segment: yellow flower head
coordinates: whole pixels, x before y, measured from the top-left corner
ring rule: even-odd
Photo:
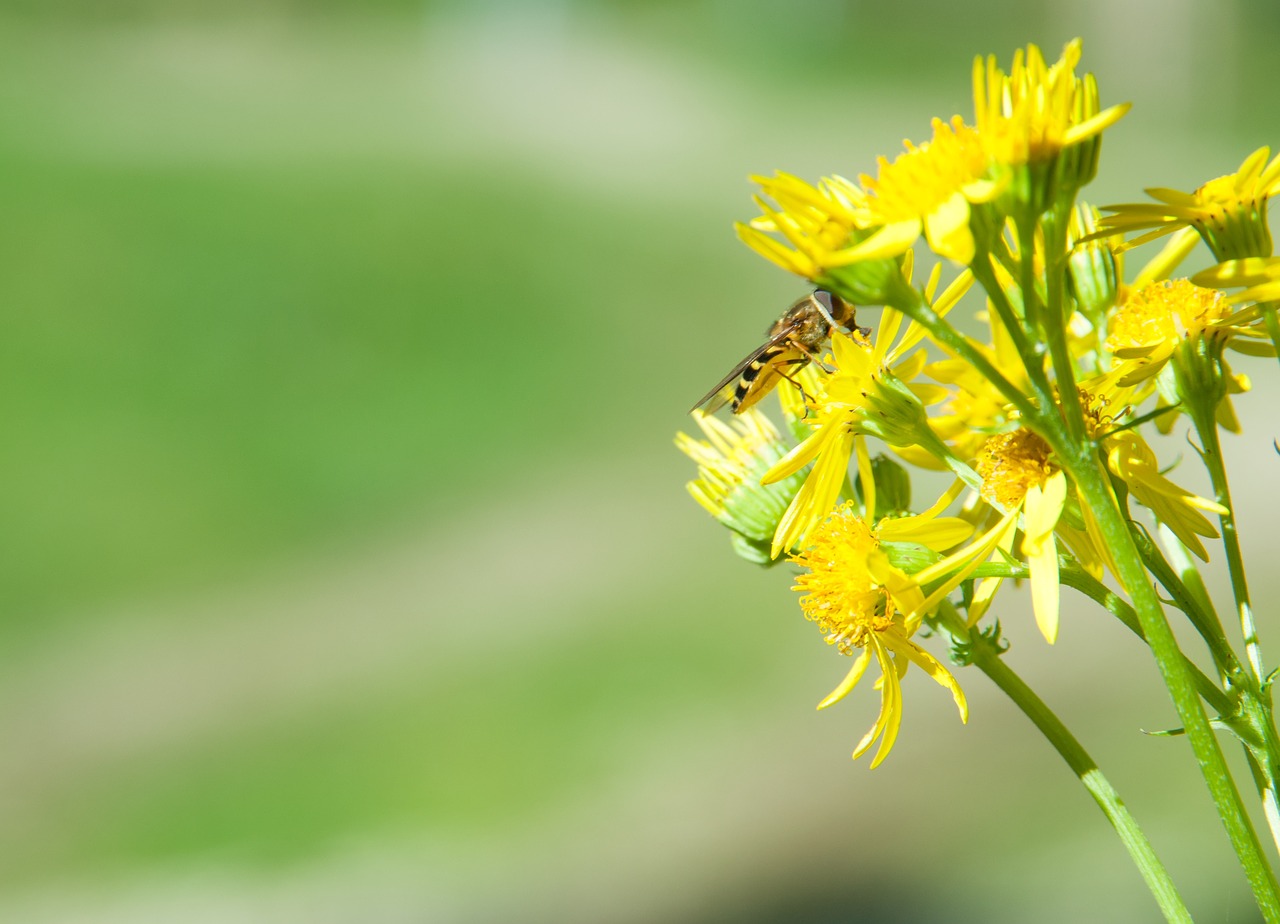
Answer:
[[[1122,362],[1116,368],[1123,373],[1120,384],[1129,385],[1156,374],[1185,340],[1217,336],[1229,340],[1237,335],[1250,336],[1257,332],[1246,325],[1237,323],[1242,319],[1255,320],[1252,314],[1240,316],[1219,292],[1197,286],[1184,278],[1151,284],[1131,293],[1110,319],[1106,349]]]
[[[677,447],[698,465],[698,477],[686,485],[695,500],[715,518],[734,532],[735,548],[744,557],[757,562],[769,561],[765,549],[790,501],[800,486],[802,478],[796,475],[766,486],[760,484],[761,476],[786,453],[788,448],[767,418],[755,408],[749,408],[727,423],[697,411],[692,415],[706,437],[703,441],[678,432],[675,440]]]
[[[976,467],[983,480],[982,496],[1005,510],[1007,519],[1021,512],[1024,519],[1021,552],[1027,562],[1030,574],[1033,608],[1037,623],[1047,641],[1053,643],[1057,637],[1060,593],[1056,540],[1053,534],[1065,504],[1067,487],[1065,475],[1052,459],[1049,445],[1034,432],[1024,428],[990,438],[979,454]]]
[[[741,239],[751,248],[788,271],[815,281],[830,267],[851,263],[845,258],[853,243],[850,238],[856,228],[859,211],[864,207],[866,196],[856,185],[839,176],[825,177],[815,186],[795,176],[780,172],[771,177],[756,176],[752,178],[761,188],[761,194],[754,198],[763,214],[748,224],[738,223],[735,227]]]
[[[1059,469],[1052,461],[1050,448],[1042,438],[1033,432],[1024,428],[988,438],[978,456],[976,468],[983,481],[982,494],[1005,511],[1021,506],[1029,489],[1040,487]]]
[[[1112,214],[1102,220],[1107,230],[1120,232],[1147,231],[1126,244],[1133,247],[1185,227],[1194,227],[1219,261],[1271,256],[1272,244],[1267,217],[1267,201],[1280,191],[1280,155],[1267,162],[1271,150],[1263,146],[1248,156],[1237,171],[1211,180],[1191,193],[1163,188],[1150,188],[1145,191],[1157,201],[1153,203],[1125,204],[1106,207]]]
[[[1060,59],[1048,67],[1038,46],[1029,44],[1025,52],[1017,51],[1009,74],[1002,73],[994,57],[976,59],[973,71],[975,118],[979,136],[992,163],[1013,168],[1052,160],[1064,150],[1096,136],[1128,112],[1129,104],[1117,105],[1100,112],[1096,87],[1091,74],[1082,79],[1074,73],[1082,52],[1079,38],[1067,44]]]
[[[878,549],[879,542],[866,522],[853,511],[851,501],[836,510],[812,535],[810,549],[790,559],[810,571],[798,578],[794,589],[805,594],[799,601],[806,618],[818,625],[828,644],[836,646],[842,654],[851,654],[853,649],[866,647],[868,633],[888,631],[893,626],[897,613],[892,598],[884,587],[872,577],[868,567],[868,557]]]
[[[907,150],[892,161],[880,157],[877,178],[859,177],[867,196],[860,221],[864,227],[879,229],[868,238],[842,256],[847,263],[903,254],[923,232],[934,253],[964,265],[973,260],[975,244],[969,227],[970,203],[987,201],[995,195],[996,187],[984,178],[988,163],[977,133],[957,116],[949,123],[934,119],[932,139],[918,146],[906,141]]]
[[[850,461],[860,437],[855,434],[859,413],[867,404],[874,377],[884,368],[890,368],[897,378],[907,382],[919,375],[926,357],[922,351],[906,356],[923,338],[925,330],[912,321],[897,344],[893,344],[905,318],[897,310],[885,308],[873,344],[856,330],[848,336],[832,332],[833,373],[822,380],[805,422],[812,432],[764,475],[765,484],[790,477],[812,461],[814,465],[778,525],[771,549],[772,556],[800,546],[811,529],[834,507],[847,476]]]
[[[906,620],[904,613],[924,598],[915,582],[890,563],[880,548],[880,529],[872,530],[848,502],[834,511],[810,536],[809,548],[790,559],[809,571],[799,576],[794,589],[802,594],[799,603],[807,619],[816,623],[830,643],[849,656],[856,649],[863,649],[843,682],[819,706],[820,710],[839,701],[856,686],[874,656],[881,670],[881,709],[877,720],[852,753],[855,760],[880,740],[871,768],[885,759],[895,743],[902,716],[901,677],[911,662],[924,669],[935,681],[951,691],[963,721],[968,721],[965,697],[954,677],[940,662],[910,639],[915,627]],[[903,522],[889,521],[881,527]]]

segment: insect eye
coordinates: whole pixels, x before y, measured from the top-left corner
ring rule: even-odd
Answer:
[[[844,334],[850,333],[849,328],[838,322],[835,317],[837,311],[836,304],[840,299],[824,289],[817,289],[812,293],[812,298],[819,311],[830,325]],[[843,309],[839,313],[844,314]]]

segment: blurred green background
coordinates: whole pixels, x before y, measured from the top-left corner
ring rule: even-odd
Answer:
[[[661,2],[423,3],[404,0],[27,2],[0,6],[0,408],[0,743],[0,920],[22,922],[1155,921],[1155,907],[1101,815],[1019,715],[974,676],[968,728],[928,680],[908,681],[906,728],[893,758],[874,774],[847,754],[874,714],[871,692],[820,716],[812,708],[846,669],[798,614],[784,569],[764,573],[732,557],[725,536],[682,492],[691,469],[669,443],[687,408],[803,287],[741,248],[728,225],[751,214],[749,172],[857,173],[926,134],[929,117],[969,112],[971,57],[1038,41],[1051,57],[1076,34],[1107,101],[1134,100],[1135,111],[1108,135],[1096,201],[1133,200],[1144,184],[1192,188],[1278,136],[1275,54],[1280,18],[1271,3],[1047,3]],[[1038,642],[1021,598],[1009,593],[1000,613],[1015,644],[1010,656],[1080,733],[1147,827],[1201,920],[1243,922],[1256,914],[1182,742],[1139,733],[1176,724],[1157,679],[1125,632],[1085,607],[1069,609],[1055,650]],[[1261,365],[1230,448],[1248,478],[1274,479],[1274,423]],[[1241,517],[1248,549],[1277,542],[1277,492],[1266,489]],[[1255,600],[1280,589],[1259,567]]]

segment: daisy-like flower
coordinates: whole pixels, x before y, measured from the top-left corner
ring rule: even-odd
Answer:
[[[1015,168],[1054,161],[1063,151],[1094,139],[1128,112],[1129,103],[1100,110],[1097,89],[1091,74],[1079,79],[1074,72],[1081,55],[1081,43],[1078,38],[1066,45],[1060,59],[1049,67],[1037,45],[1016,53],[1009,74],[1002,73],[994,56],[975,59],[973,76],[976,128],[992,164]],[[1076,189],[1092,177],[1097,151],[1091,151],[1073,181]]]
[[[926,334],[925,328],[911,321],[895,345],[905,319],[899,311],[885,307],[872,344],[856,330],[848,336],[833,332],[832,343],[834,370],[831,374],[816,373],[804,386],[814,397],[807,407],[788,410],[789,417],[809,433],[764,476],[766,484],[792,476],[811,461],[817,460],[780,522],[772,543],[771,556],[798,547],[806,535],[834,506],[847,477],[850,458],[862,440],[858,434],[861,415],[881,392],[876,379],[887,374],[902,383],[912,383],[927,360],[923,352],[912,353]],[[937,265],[923,291],[934,312],[942,317],[951,311],[972,285],[973,275],[964,271],[935,298],[941,272]],[[937,387],[919,384],[906,385],[929,403],[942,398],[945,393]],[[860,469],[865,460],[869,479],[869,460],[864,445],[859,455]],[[908,283],[912,260],[909,251],[903,267]],[[892,447],[903,455],[901,446]]]
[[[681,432],[675,438],[676,446],[698,465],[698,477],[686,485],[693,498],[717,520],[732,531],[734,548],[743,557],[757,563],[769,563],[768,547],[779,522],[804,479],[797,473],[768,485],[760,485],[762,475],[783,456],[788,448],[767,418],[757,409],[749,408],[727,423],[698,411],[692,414],[707,439],[699,440]]]
[[[1251,309],[1238,310],[1217,291],[1200,287],[1185,279],[1150,284],[1131,293],[1109,319],[1106,348],[1119,362],[1115,369],[1121,373],[1120,385],[1131,385],[1158,373],[1184,343],[1195,340],[1215,340],[1226,346],[1245,345],[1245,351],[1254,352],[1246,344],[1251,341],[1266,340],[1266,333],[1257,327],[1257,312]]]
[[[898,380],[909,382],[918,375],[926,360],[923,352],[907,355],[919,344],[926,331],[912,321],[898,343],[893,344],[905,318],[898,312],[887,307],[882,314],[873,344],[855,330],[849,337],[833,331],[832,350],[835,371],[824,379],[819,394],[815,395],[807,422],[812,432],[765,474],[764,483],[773,483],[793,476],[811,462],[815,464],[776,527],[771,549],[771,556],[800,546],[811,529],[833,509],[848,475],[850,459],[862,439],[858,434],[859,413],[868,405],[868,392],[872,389],[875,377],[887,367]],[[866,452],[864,445],[860,451],[860,463]]]
[[[1191,277],[1191,282],[1197,285],[1218,289],[1242,288],[1239,292],[1228,297],[1228,301],[1233,304],[1252,302],[1280,302],[1280,257],[1255,257],[1228,261],[1218,264]],[[1253,349],[1244,344],[1234,344],[1237,348],[1246,346],[1240,351],[1263,355],[1274,355],[1274,349]]]
[[[819,626],[827,641],[846,656],[862,649],[842,683],[818,705],[821,710],[841,700],[857,685],[874,657],[881,671],[881,708],[876,721],[852,752],[856,760],[879,740],[879,746],[870,766],[874,768],[888,756],[896,740],[902,717],[901,678],[911,663],[921,668],[936,682],[951,692],[963,722],[967,720],[967,702],[955,678],[940,662],[911,639],[920,625],[919,611],[925,598],[917,582],[889,562],[881,543],[911,543],[942,550],[962,541],[971,531],[970,525],[954,518],[936,518],[931,515],[883,520],[873,530],[848,502],[835,510],[809,537],[808,548],[790,559],[808,571],[798,577],[793,589],[803,594],[799,602],[805,617]]]
[[[1102,444],[1109,469],[1124,482],[1135,500],[1150,509],[1158,521],[1167,526],[1190,551],[1203,561],[1208,561],[1208,555],[1199,537],[1216,539],[1219,534],[1201,510],[1221,515],[1228,515],[1230,510],[1215,502],[1198,496],[1175,484],[1161,473],[1155,453],[1142,437],[1132,430],[1125,430],[1103,439]]]
[[[848,263],[895,256],[908,250],[923,233],[935,254],[966,266],[974,258],[975,244],[970,225],[970,204],[991,201],[1000,188],[986,178],[987,158],[977,132],[956,116],[950,123],[934,119],[932,139],[918,146],[905,141],[906,150],[891,162],[882,156],[878,161],[878,177],[860,176],[860,182],[867,195],[858,219],[863,228],[876,229],[866,240],[844,252],[840,258]]]
[[[987,537],[998,536],[992,548],[1007,538],[1006,530],[1019,513],[1024,517],[1021,553],[1027,562],[1030,575],[1033,609],[1037,624],[1047,641],[1053,644],[1058,634],[1060,592],[1057,549],[1054,531],[1065,504],[1067,489],[1066,475],[1052,459],[1049,445],[1034,432],[1024,428],[990,438],[979,454],[976,467],[983,480],[982,496],[1006,514]]]
[[[734,226],[740,238],[755,251],[784,269],[816,282],[831,267],[847,264],[844,256],[853,244],[852,237],[859,227],[858,216],[865,206],[866,194],[854,184],[839,176],[825,177],[816,186],[790,174],[779,172],[772,177],[755,176],[751,179],[760,186],[762,193],[753,198],[763,214],[748,224],[738,223]]]
[[[1101,221],[1106,232],[1144,232],[1124,246],[1134,247],[1185,227],[1194,227],[1219,261],[1271,256],[1272,244],[1267,217],[1267,201],[1280,191],[1280,155],[1268,161],[1270,149],[1263,146],[1248,156],[1236,172],[1213,179],[1190,193],[1164,188],[1150,188],[1145,191],[1157,202],[1107,206],[1106,210],[1113,213]]]

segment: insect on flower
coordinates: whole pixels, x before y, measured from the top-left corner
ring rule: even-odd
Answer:
[[[690,410],[705,407],[706,413],[712,413],[730,402],[733,414],[740,414],[769,393],[783,378],[800,388],[792,375],[818,356],[832,329],[849,334],[855,323],[855,307],[832,293],[822,289],[818,289],[794,302],[768,330],[766,341],[741,361]]]

